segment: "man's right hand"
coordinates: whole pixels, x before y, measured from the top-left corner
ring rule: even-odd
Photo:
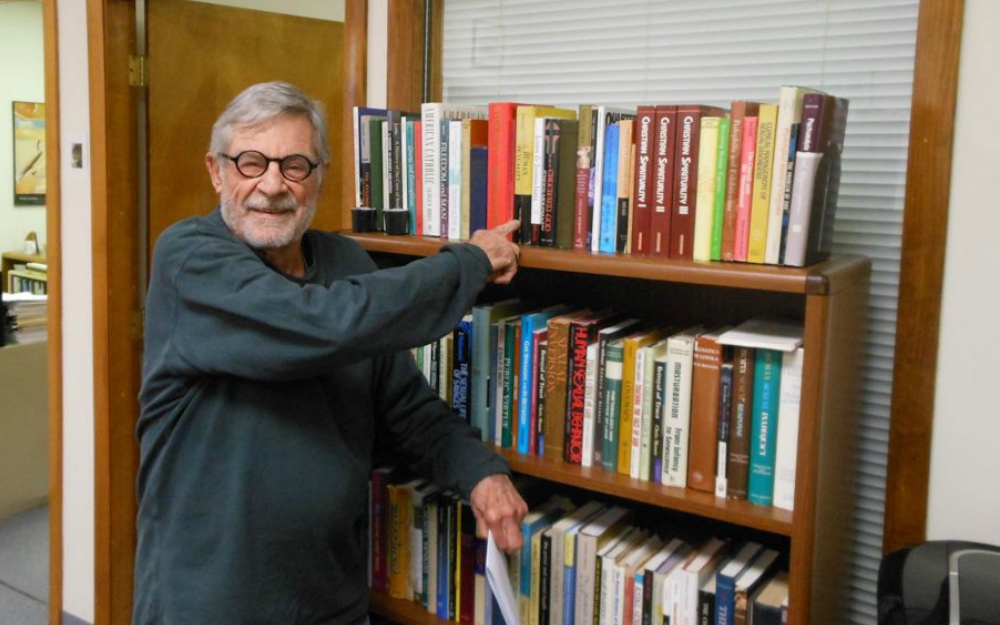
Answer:
[[[509,284],[517,271],[520,248],[507,239],[510,234],[517,231],[520,221],[512,220],[506,223],[489,230],[478,230],[472,236],[469,242],[481,248],[487,255],[490,261],[492,269],[489,281],[499,284]]]

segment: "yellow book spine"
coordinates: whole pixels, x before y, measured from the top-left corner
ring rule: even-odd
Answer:
[[[778,105],[762,104],[759,110],[754,181],[749,238],[749,245],[747,261],[753,263],[763,263],[765,259],[772,178],[773,159]]]
[[[712,228],[716,188],[716,165],[718,146],[720,117],[702,117],[701,123],[695,216],[692,254],[695,261],[711,261],[711,250]]]
[[[388,557],[389,595],[396,598],[407,598],[406,592],[408,568],[407,564],[409,503],[408,492],[396,485],[389,485],[389,511],[388,538],[389,546]]]

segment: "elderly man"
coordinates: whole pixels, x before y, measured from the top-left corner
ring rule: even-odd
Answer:
[[[215,124],[206,163],[221,206],[210,213],[174,224],[157,241],[149,290],[139,435],[141,451],[134,621],[137,625],[291,623],[350,625],[367,619],[366,556],[367,485],[373,451],[389,450],[423,475],[468,497],[482,533],[490,528],[503,549],[521,546],[519,524],[527,508],[509,480],[505,461],[481,446],[476,431],[457,418],[426,384],[407,350],[449,333],[489,281],[509,282],[517,268],[517,248],[506,239],[518,222],[475,233],[469,243],[445,246],[438,255],[380,272],[359,245],[339,235],[308,230],[329,158],[325,122],[318,106],[291,84],[268,83],[251,86],[232,101]]]

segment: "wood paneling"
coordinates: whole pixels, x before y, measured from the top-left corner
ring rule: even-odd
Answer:
[[[353,138],[354,131],[352,111],[354,106],[365,106],[367,101],[367,0],[345,0],[343,114],[338,126],[341,132],[339,168],[342,182],[340,196],[340,228],[350,228],[350,208],[355,205],[354,147]]]
[[[961,32],[964,8],[963,0],[922,0],[920,4],[912,104],[902,250],[891,417],[883,549],[887,552],[926,540],[927,504],[942,289]]]
[[[273,79],[290,82],[324,104],[330,129],[340,129],[343,118],[344,24],[337,22],[179,0],[151,0],[147,18],[149,50],[149,240],[152,244],[168,225],[189,216],[207,213],[218,202],[203,164],[213,124],[228,102],[248,85]],[[313,228],[334,229],[340,228],[340,187],[343,181],[338,171],[341,139],[338,132],[328,132],[334,162],[326,173]]]
[[[398,0],[389,4],[388,24],[387,89],[387,107],[405,111],[420,112],[423,78],[424,22],[424,0]]]
[[[46,169],[52,183],[48,185],[46,196],[47,265],[48,285],[47,331],[48,335],[47,375],[49,445],[48,450],[49,484],[49,598],[48,605],[50,625],[57,625],[61,622],[62,604],[63,561],[62,476],[62,411],[63,407],[62,372],[61,213],[60,109],[58,51],[57,9],[56,0],[42,0],[45,79],[46,117]]]

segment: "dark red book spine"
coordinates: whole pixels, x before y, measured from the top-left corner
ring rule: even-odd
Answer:
[[[652,181],[650,222],[651,242],[650,251],[653,256],[668,257],[670,253],[670,241],[671,217],[673,202],[674,155],[676,139],[677,106],[657,106],[655,116],[653,147],[654,161],[652,171],[653,177]]]
[[[633,179],[632,208],[633,218],[631,248],[632,254],[647,256],[650,252],[650,218],[654,155],[654,145],[655,135],[654,128],[656,111],[654,106],[640,106],[637,111],[637,116],[634,131],[636,158]]]

